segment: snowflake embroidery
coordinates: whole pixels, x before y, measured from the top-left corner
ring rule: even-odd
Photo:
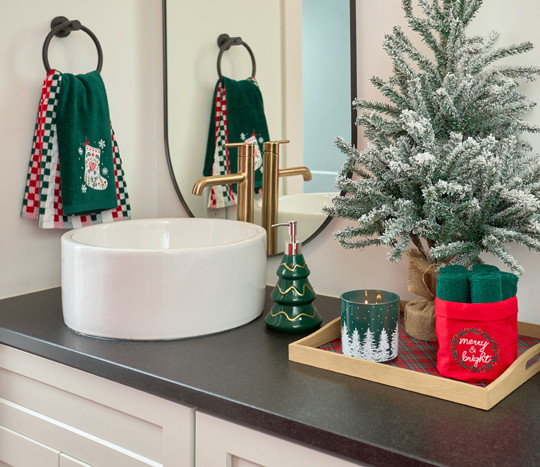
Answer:
[[[104,140],[102,138],[98,143],[99,147],[102,149],[104,148],[106,144]]]
[[[102,170],[102,174],[105,175],[109,174],[108,173],[108,170],[105,166]]]
[[[246,137],[246,134],[245,133],[241,133],[240,137],[242,141],[245,141]]]
[[[263,137],[259,137],[258,140],[258,141],[261,145],[264,141]]]
[[[87,191],[87,187],[84,183],[81,187],[81,190],[84,195]]]
[[[80,155],[83,155],[84,151],[83,151],[82,147],[79,147],[78,151]]]

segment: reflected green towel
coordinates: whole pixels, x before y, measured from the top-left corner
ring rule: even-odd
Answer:
[[[269,141],[269,136],[265,114],[262,95],[257,81],[253,78],[238,81],[223,77],[226,100],[226,127],[224,131],[227,137],[227,143],[238,143],[247,142],[255,145],[255,189],[262,188],[262,152],[263,142]],[[205,162],[203,172],[203,176],[220,175],[213,172],[216,147],[215,127],[216,123],[216,97],[220,83],[218,79],[215,90]],[[230,160],[230,173],[237,173],[237,149],[231,151]],[[232,187],[236,193],[236,184]],[[218,140],[217,144],[221,144]]]
[[[117,207],[112,148],[111,126],[107,99],[104,84],[98,71],[80,75],[62,74],[57,110],[57,128],[63,215],[94,213]]]

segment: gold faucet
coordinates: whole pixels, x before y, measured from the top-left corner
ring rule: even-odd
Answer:
[[[312,179],[312,175],[309,169],[304,166],[279,169],[279,144],[288,143],[290,140],[269,141],[263,144],[263,189],[262,220],[263,226],[267,232],[267,254],[273,254],[277,253],[277,233],[272,226],[278,223],[278,202],[279,178],[296,175],[303,175],[304,181],[308,181]]]
[[[194,184],[192,194],[201,196],[205,187],[237,183],[237,193],[238,199],[237,204],[238,208],[237,215],[237,220],[253,223],[254,201],[254,148],[253,144],[247,143],[232,143],[224,145],[229,148],[234,147],[238,147],[238,173],[233,174],[210,176],[201,178]]]

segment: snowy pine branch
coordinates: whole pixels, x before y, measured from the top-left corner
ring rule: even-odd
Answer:
[[[481,252],[491,252],[518,274],[522,269],[507,251],[506,243],[518,243],[540,253],[540,160],[521,135],[526,132],[539,132],[540,128],[524,120],[526,113],[536,104],[519,92],[517,80],[533,81],[540,73],[540,68],[528,66],[497,66],[498,60],[529,51],[533,46],[529,42],[496,48],[498,34],[493,33],[487,38],[465,36],[465,29],[482,4],[482,0],[418,0],[424,16],[414,14],[412,0],[402,0],[403,10],[411,28],[419,33],[432,52],[433,59],[419,51],[398,26],[386,36],[383,46],[394,64],[394,74],[385,80],[374,76],[370,82],[391,102],[378,102],[356,99],[353,104],[359,112],[356,124],[364,127],[364,133],[371,144],[361,152],[338,137],[335,144],[348,157],[335,183],[344,196],[335,197],[331,206],[324,209],[327,214],[356,221],[356,225],[335,233],[336,237],[345,248],[365,248],[372,245],[384,245],[389,248],[388,259],[397,261],[412,242],[426,258],[437,263],[471,264],[479,261]]]

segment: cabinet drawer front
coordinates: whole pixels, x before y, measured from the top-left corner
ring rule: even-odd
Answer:
[[[7,428],[0,426],[0,467],[6,466],[29,467],[34,466],[49,467],[54,467],[58,466],[60,452],[50,448],[34,440]]]
[[[41,440],[35,443],[37,447],[30,445],[34,450],[39,447],[56,453],[56,459],[53,465],[58,466],[60,452],[68,453],[78,458],[83,459],[93,465],[107,465],[137,467],[152,466],[156,467],[160,464],[109,442],[75,429],[48,417],[4,399],[0,398],[0,419],[5,429],[9,432],[18,434],[22,440]],[[34,467],[48,464],[37,463],[27,465]],[[24,453],[20,441],[16,448]],[[0,443],[0,452],[3,453],[4,445]],[[14,463],[17,467],[24,464]],[[32,448],[28,452],[33,453]]]
[[[191,439],[192,409],[90,374],[0,344],[0,422],[5,425],[4,418],[9,416],[15,430],[87,463],[95,465],[189,465],[192,454]],[[110,452],[115,462],[102,463],[100,452]]]
[[[320,467],[351,467],[359,465],[298,444],[197,411],[196,416],[196,457],[197,467]]]

